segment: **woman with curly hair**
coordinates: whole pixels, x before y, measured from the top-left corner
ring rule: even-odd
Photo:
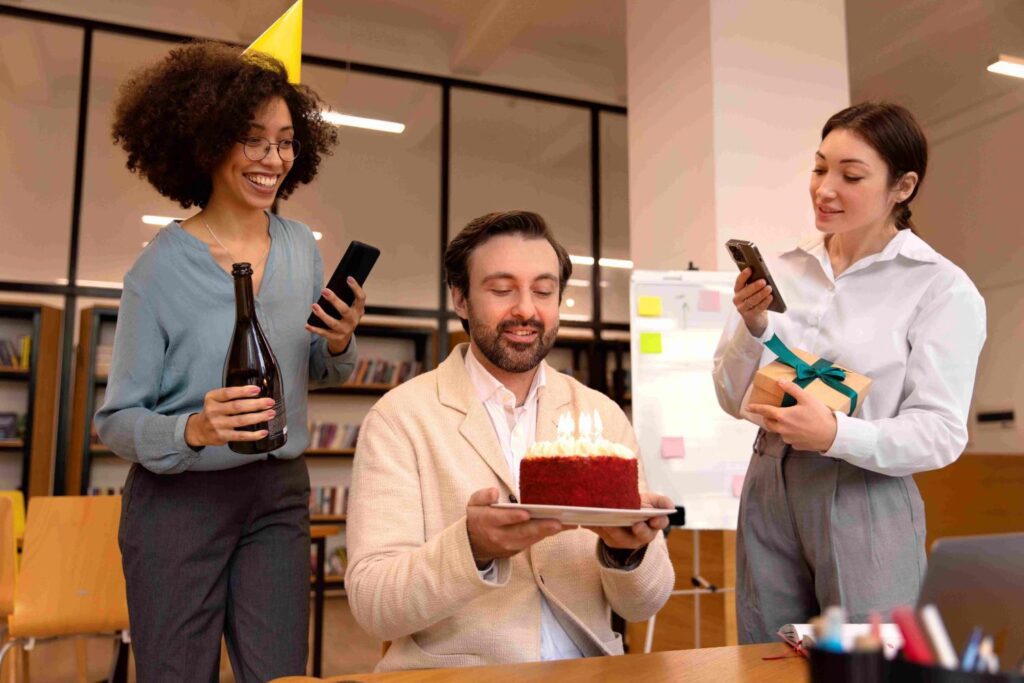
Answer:
[[[352,373],[357,355],[353,333],[364,311],[365,295],[355,283],[356,301],[350,308],[322,286],[323,266],[310,228],[269,212],[276,198],[284,198],[315,177],[321,158],[336,142],[336,133],[320,116],[319,97],[305,86],[289,84],[283,65],[267,55],[240,55],[236,48],[216,43],[196,43],[173,49],[164,60],[134,75],[122,86],[113,124],[113,138],[128,154],[127,168],[146,178],[161,194],[198,211],[187,219],[165,226],[143,251],[125,277],[106,398],[95,419],[102,442],[133,464],[124,487],[120,536],[138,681],[217,681],[221,636],[225,635],[236,681],[259,681],[304,673],[307,656],[309,569],[308,471],[301,455],[307,444],[307,389],[340,384]],[[236,318],[232,263],[252,263],[256,309],[285,383],[288,441],[272,453],[244,455],[228,450],[227,442],[260,440],[268,432],[243,430],[273,417],[273,399],[257,397],[258,387],[222,387],[222,370]],[[328,316],[314,301],[323,293],[343,315],[338,319]],[[324,330],[305,324],[311,309],[328,327]]]

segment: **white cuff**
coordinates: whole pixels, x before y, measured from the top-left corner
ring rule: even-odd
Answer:
[[[497,570],[495,562],[492,559],[484,569],[478,569],[479,574],[481,579],[487,582],[493,583],[497,583]]]
[[[833,411],[838,425],[835,439],[832,445],[823,455],[844,460],[856,465],[868,460],[876,454],[877,448],[878,431],[877,427],[867,420],[850,417],[839,411]]]

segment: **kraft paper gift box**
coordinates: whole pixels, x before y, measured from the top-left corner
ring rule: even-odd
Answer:
[[[777,360],[759,369],[755,376],[748,404],[754,403],[785,407],[796,404],[794,400],[777,385],[778,380],[785,379],[803,386],[805,391],[823,402],[831,409],[852,415],[861,407],[868,393],[871,382],[870,378],[834,364],[829,361],[797,348],[789,349],[775,336],[764,344],[778,356]]]

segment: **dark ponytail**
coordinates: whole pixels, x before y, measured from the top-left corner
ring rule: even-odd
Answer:
[[[871,146],[885,161],[888,167],[890,186],[895,185],[906,173],[915,172],[919,178],[911,195],[892,209],[897,229],[913,229],[910,204],[916,196],[924,179],[928,156],[927,141],[923,132],[912,114],[902,106],[884,102],[874,103],[856,104],[837,113],[826,122],[821,135],[823,140],[833,129],[846,129],[854,132]]]
[[[908,201],[898,204],[894,207],[894,211],[897,229],[901,230],[906,229],[911,229],[913,232],[914,226],[911,220],[912,212],[909,206],[909,198]]]

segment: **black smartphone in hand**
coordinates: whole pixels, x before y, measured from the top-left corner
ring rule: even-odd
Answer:
[[[351,306],[356,296],[347,283],[347,277],[352,277],[360,286],[364,284],[380,254],[380,249],[358,241],[352,241],[345,252],[328,283],[327,288],[333,291],[344,303]],[[341,318],[341,315],[325,297],[321,296],[317,303],[327,314],[335,318]],[[326,325],[315,313],[311,313],[307,322],[311,325],[326,330]]]
[[[772,300],[767,309],[779,313],[784,313],[787,309],[786,305],[779,290],[770,273],[766,264],[757,247],[753,242],[744,240],[731,239],[726,242],[727,250],[741,272],[748,267],[753,271],[748,280],[748,284],[763,278],[772,289]]]

